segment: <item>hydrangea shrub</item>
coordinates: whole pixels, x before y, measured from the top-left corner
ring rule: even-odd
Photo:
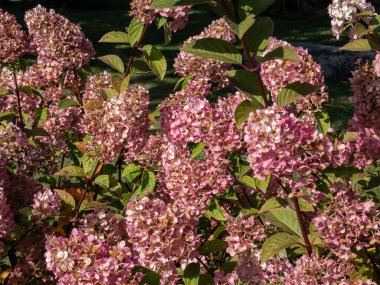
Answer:
[[[356,51],[375,51],[374,62],[359,62],[350,79],[353,95],[354,112],[346,130],[333,130],[326,107],[329,97],[321,67],[305,49],[273,37],[274,21],[261,14],[275,1],[185,0],[132,0],[130,14],[133,18],[125,31],[112,31],[102,37],[99,42],[130,45],[131,55],[125,60],[116,55],[97,55],[80,27],[54,11],[38,6],[25,13],[25,31],[13,15],[0,9],[0,284],[117,285],[133,284],[164,285],[290,284],[371,285],[380,283],[380,79],[380,19],[371,3],[361,0],[333,0],[328,10],[332,20],[332,35],[338,38],[348,32],[348,42],[341,49]],[[204,30],[186,40],[179,49],[173,65],[178,81],[173,91],[154,109],[147,89],[130,81],[141,72],[151,72],[163,80],[168,68],[165,57],[158,47],[144,43],[152,29],[164,30],[166,45],[186,24],[195,5],[211,6],[221,17],[213,22],[203,18]],[[87,67],[98,59],[113,69],[95,74]]]

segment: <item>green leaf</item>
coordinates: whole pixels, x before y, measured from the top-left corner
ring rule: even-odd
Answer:
[[[151,71],[150,67],[149,67],[145,61],[140,59],[135,59],[132,64],[130,73],[131,75],[136,74],[147,73]]]
[[[240,128],[242,127],[248,118],[250,113],[253,112],[262,107],[257,101],[253,100],[246,100],[239,104],[235,110],[235,115],[234,113],[236,125]]]
[[[32,129],[30,129],[32,130],[28,129],[25,130],[29,138],[30,137],[45,136],[49,136],[49,134],[45,129],[37,127],[36,127]]]
[[[232,44],[226,41],[220,39],[210,38],[205,38],[203,39],[196,40],[188,44],[184,47],[184,51],[204,58],[214,59],[215,60],[233,64],[242,64],[242,57],[238,49]]]
[[[358,258],[354,260],[354,268],[351,274],[351,278],[354,280],[363,280],[361,281],[372,280],[377,281],[376,285],[377,283],[378,285],[380,281],[378,276],[376,274],[376,268],[375,270],[372,263],[367,257],[365,258]]]
[[[203,244],[199,250],[200,253],[206,255],[214,252],[218,252],[223,251],[228,247],[228,243],[226,241],[218,239],[213,240],[207,241],[204,245]]]
[[[254,15],[248,15],[243,21],[238,24],[234,22],[227,17],[225,17],[226,20],[229,25],[236,35],[241,39],[242,39],[244,35],[253,24],[254,24],[255,20]]]
[[[372,21],[369,26],[370,30],[374,31],[378,31],[378,29],[380,26],[380,16],[377,16],[373,18]]]
[[[328,113],[326,112],[316,112],[315,115],[318,125],[323,134],[327,134],[329,129],[330,129],[330,118]]]
[[[314,92],[318,89],[317,87],[306,82],[302,82],[298,81],[289,84],[284,88],[281,90],[277,96],[277,104],[279,107],[283,107],[296,101],[304,96]]]
[[[113,176],[109,175],[98,175],[94,181],[95,184],[100,186],[105,189],[110,190],[113,192],[120,191],[122,188],[120,184]]]
[[[156,180],[155,175],[152,171],[147,171],[143,170],[141,178],[141,182],[139,186],[133,194],[134,196],[139,195],[143,195],[145,191],[150,191],[150,192],[154,190],[156,184]]]
[[[343,137],[343,142],[354,141],[356,141],[358,136],[358,133],[356,132],[346,132]]]
[[[76,166],[68,166],[63,168],[53,175],[57,176],[72,177],[79,177],[81,178],[86,177],[85,173],[83,169],[83,168]]]
[[[147,64],[154,73],[155,73],[162,81],[164,77],[167,69],[167,63],[165,58],[161,52],[158,48],[152,45],[147,45],[142,48],[142,50],[144,55],[144,59]]]
[[[261,252],[261,263],[265,263],[269,258],[278,253],[282,250],[295,245],[299,243],[298,242],[299,238],[298,237],[285,232],[281,232],[273,235],[269,237],[264,241]]]
[[[119,95],[119,92],[116,90],[112,88],[106,88],[102,90],[102,91],[104,95],[107,99],[110,99]]]
[[[173,90],[174,91],[178,90],[181,86],[182,89],[186,88],[188,81],[192,79],[192,76],[188,76],[184,77],[178,80]]]
[[[287,46],[281,46],[283,47],[279,47],[268,53],[261,59],[262,62],[275,59],[280,59],[298,61],[302,61],[302,60],[298,55],[294,49],[294,48]]]
[[[275,2],[275,0],[240,0],[238,4],[238,10],[239,14],[242,18],[247,15],[250,14],[258,15],[265,11],[265,10]]]
[[[84,200],[81,205],[79,210],[80,212],[85,211],[91,211],[97,209],[102,209],[106,208],[106,206],[105,204],[98,201],[90,201]]]
[[[268,187],[270,180],[271,177],[269,176],[267,176],[265,180],[262,180],[255,178],[255,183],[257,188],[258,188],[263,192],[265,193]]]
[[[198,285],[200,272],[200,267],[199,263],[192,263],[188,264],[184,271],[183,280],[185,284],[186,285]]]
[[[147,285],[145,284],[152,285],[160,285],[160,278],[159,274],[158,274],[154,272],[150,272],[146,274],[142,277],[140,284],[143,285]]]
[[[39,126],[40,122],[46,121],[47,119],[48,114],[47,113],[47,108],[45,107],[40,107],[42,108],[37,108],[35,112],[35,118],[33,124],[33,126]]]
[[[142,171],[142,167],[140,165],[133,163],[131,163],[127,165],[124,169],[122,173],[123,178],[124,177],[128,177],[129,175],[133,173],[140,172]]]
[[[212,1],[208,0],[154,0],[151,5],[150,8],[151,9],[171,8],[174,7],[179,6],[183,6],[199,4],[208,3]]]
[[[99,41],[99,42],[104,43],[123,43],[128,44],[129,42],[129,38],[127,33],[119,31],[111,31],[104,35]]]
[[[3,95],[7,95],[12,94],[12,91],[7,89],[0,88],[0,96]]]
[[[241,214],[242,213],[244,217],[248,217],[259,214],[259,210],[255,208],[251,208],[247,209],[248,208],[244,208],[241,210]]]
[[[239,178],[239,182],[240,182],[253,189],[256,189],[255,179],[250,176],[245,175]]]
[[[98,58],[98,59],[121,73],[124,73],[124,69],[125,70],[123,62],[119,56],[115,55],[107,55],[99,57]]]
[[[272,197],[264,203],[260,209],[259,214],[261,214],[269,211],[273,209],[280,208],[289,204],[288,201],[285,200],[280,198],[274,197]]]
[[[75,100],[71,99],[64,99],[62,100],[61,100],[58,106],[58,108],[59,110],[74,106],[80,106]]]
[[[244,93],[250,97],[255,96],[261,96],[259,84],[256,77],[255,78],[254,74],[248,71],[244,70],[231,70],[227,72],[227,75],[232,84],[240,91]]]
[[[377,50],[378,48],[378,47],[374,41],[370,39],[357,39],[353,41],[348,43],[339,49],[342,49],[340,50],[359,51],[368,51]]]
[[[172,35],[173,33],[172,31],[166,23],[164,26],[164,35],[165,45],[166,45],[170,43],[172,39]]]
[[[0,112],[0,121],[4,121],[3,120],[7,121],[11,121],[17,117],[13,112],[5,111],[7,112]]]
[[[271,210],[266,214],[268,219],[275,225],[284,230],[292,234],[295,234],[302,238],[302,233],[298,220],[296,212],[294,210],[287,208],[276,208]]]
[[[260,55],[264,50],[267,46],[269,42],[269,37],[273,35],[274,25],[273,21],[268,17],[257,17],[255,22],[248,30],[245,34],[243,38],[247,45],[249,52],[254,55]]]
[[[199,280],[199,285],[214,285],[214,280],[211,274],[207,273],[205,274],[201,274]]]
[[[156,178],[154,172],[150,171],[148,171],[148,183],[146,189],[150,191],[153,191],[155,187],[156,183]]]
[[[87,177],[93,177],[97,168],[99,164],[99,158],[90,156],[88,153],[85,153],[82,159],[83,169]]]
[[[298,200],[300,208],[301,211],[306,212],[314,212],[315,210],[312,204],[309,202],[299,197]]]
[[[224,213],[221,208],[219,204],[217,199],[212,199],[208,207],[207,215],[208,215],[219,221],[225,221],[226,219]]]
[[[139,41],[143,32],[144,28],[144,22],[140,22],[134,18],[133,18],[130,23],[128,29],[128,35],[130,44],[133,46]]]
[[[156,16],[155,23],[157,27],[157,29],[159,29],[165,26],[165,24],[169,23],[168,22],[168,19],[164,17],[160,16],[158,16],[157,18]]]
[[[121,82],[119,91],[122,92],[123,92],[128,88],[131,76],[129,75],[127,75],[127,76],[123,78]]]
[[[204,149],[206,145],[203,143],[201,142],[197,144],[196,145],[191,151],[191,158],[194,158],[198,156]]]
[[[68,207],[73,210],[74,208],[75,210],[75,204],[76,206],[75,200],[72,195],[67,192],[63,190],[58,189],[54,189],[54,190],[58,195],[60,198],[64,203]]]

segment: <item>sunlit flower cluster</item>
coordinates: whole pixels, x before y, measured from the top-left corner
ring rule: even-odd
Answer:
[[[117,236],[121,239],[116,240],[108,238],[109,233],[104,224],[112,225],[116,230],[120,229],[119,222],[125,225],[123,220],[118,220],[111,214],[100,212],[95,217],[90,215],[91,222],[85,222],[85,225],[73,229],[69,237],[65,237],[48,236],[46,239],[46,251],[45,255],[46,259],[47,269],[53,272],[59,284],[113,284],[118,285],[125,284],[126,281],[133,279],[131,271],[136,263],[136,258],[127,241],[122,238],[127,236],[119,232]],[[92,222],[95,218],[97,223]]]
[[[31,46],[37,51],[37,61],[39,65],[49,68],[56,68],[62,71],[66,69],[76,69],[88,63],[94,55],[92,44],[84,35],[79,25],[74,24],[64,17],[58,14],[53,10],[49,11],[41,6],[36,7],[25,14],[25,19],[31,39]]]
[[[291,284],[302,285],[374,285],[376,278],[377,249],[380,243],[380,217],[378,199],[380,144],[380,55],[376,55],[375,60],[357,68],[352,79],[354,113],[348,124],[348,131],[332,129],[324,104],[328,100],[322,69],[305,49],[268,36],[262,43],[269,45],[252,57],[244,52],[246,40],[252,45],[251,34],[235,45],[236,33],[247,27],[260,34],[260,19],[250,14],[238,28],[232,22],[240,23],[250,5],[249,1],[236,10],[236,17],[216,19],[200,33],[184,42],[174,63],[175,74],[181,76],[172,93],[154,109],[156,101],[150,102],[149,90],[136,84],[136,60],[142,62],[140,41],[132,46],[133,51],[123,73],[116,74],[104,71],[95,75],[87,65],[96,53],[79,26],[53,11],[38,6],[26,13],[25,20],[28,31],[23,31],[13,16],[0,10],[0,283],[15,285],[31,284],[86,285],[189,284],[199,278],[199,284],[239,285]],[[224,41],[234,45],[242,55],[240,67],[255,77],[262,93],[268,93],[269,101],[256,97],[257,90],[247,90],[237,71],[236,83],[226,77],[233,65],[191,54],[185,49],[195,40],[217,42]],[[190,6],[150,10],[151,0],[131,0],[133,24],[150,33],[152,22],[175,32],[186,25]],[[333,22],[334,35],[339,36],[345,24],[367,23],[374,8],[363,0],[334,0],[329,9]],[[289,91],[282,106],[279,94],[287,85],[299,82],[315,86],[310,93],[294,101]],[[143,53],[144,64],[155,73],[164,66],[162,56],[157,62],[153,54]],[[106,37],[132,38],[130,27],[126,33],[116,32]],[[110,55],[110,66],[120,63],[117,57]],[[277,55],[268,61],[262,59],[275,50]],[[221,3],[216,0],[214,8],[220,14]],[[30,64],[25,56],[35,56],[36,62]],[[379,34],[371,30],[371,40]],[[276,56],[284,51],[287,59]]]
[[[348,259],[352,257],[352,248],[359,250],[367,247],[371,244],[380,243],[380,227],[379,212],[375,209],[373,201],[363,201],[349,189],[344,189],[341,184],[334,184],[332,191],[336,196],[331,201],[326,210],[315,218],[315,223],[321,236],[323,243],[336,255],[344,259]]]
[[[324,148],[323,139],[314,126],[290,113],[286,110],[269,107],[270,108],[258,110],[250,115],[244,129],[244,139],[248,147],[248,160],[255,174],[258,178],[265,179],[266,176],[271,175],[275,177],[290,176],[295,172],[302,174],[309,173],[319,167],[324,167],[321,164],[321,158]]]
[[[180,6],[172,8],[156,9],[150,9],[150,6],[153,0],[131,0],[131,8],[130,15],[135,17],[138,20],[147,24],[151,23],[155,20],[157,15],[167,19],[169,29],[175,32],[184,28],[188,21],[188,14],[191,9],[191,6]]]
[[[214,21],[202,32],[199,35],[191,37],[187,40],[185,42],[180,52],[175,60],[173,67],[175,68],[175,72],[182,77],[191,76],[196,79],[205,79],[218,85],[218,88],[223,88],[229,84],[229,81],[225,73],[232,67],[230,65],[222,62],[210,59],[206,59],[186,52],[182,49],[187,45],[196,40],[207,38],[214,38],[232,42],[235,40],[235,36],[233,32],[229,27],[227,23],[224,19],[219,19]]]
[[[370,3],[365,0],[333,0],[331,4],[329,5],[328,10],[329,15],[331,19],[332,32],[334,36],[338,39],[343,32],[346,25],[352,23],[356,23],[357,19],[356,18],[358,14],[368,12],[374,12],[374,8],[371,3]],[[364,17],[364,20],[368,20],[369,17]],[[354,40],[355,36],[353,35],[352,37]],[[353,31],[352,34],[355,34]]]
[[[369,164],[373,159],[377,159],[380,154],[380,125],[378,120],[380,101],[380,83],[373,67],[367,65],[363,65],[353,72],[353,76],[350,81],[354,95],[351,99],[352,102],[355,106],[353,119],[350,122],[350,130],[356,132],[358,137],[355,143],[355,147],[359,153],[356,154],[357,158],[362,157],[363,163],[355,163],[359,166],[364,166]]]
[[[271,94],[274,104],[276,104],[277,96],[280,91],[289,84],[298,81],[305,82],[311,84],[317,88],[318,92],[312,93],[298,101],[298,107],[300,110],[309,109],[310,107],[319,108],[323,102],[327,101],[327,95],[321,66],[313,60],[307,50],[301,47],[295,47],[284,41],[273,38],[269,38],[269,45],[262,55],[264,55],[280,47],[289,47],[293,49],[300,60],[280,59],[274,59],[266,61],[261,64],[261,77],[266,87]]]
[[[100,154],[103,160],[107,162],[111,161],[117,157],[124,151],[126,160],[129,160],[140,152],[148,138],[148,134],[149,96],[148,92],[144,87],[136,86],[106,101],[95,100],[88,102],[81,124],[82,131],[91,135],[92,140],[90,147]]]
[[[173,204],[167,204],[160,199],[144,197],[145,198],[135,198],[129,203],[125,213],[126,217],[127,229],[129,237],[134,249],[138,252],[139,264],[159,273],[166,284],[174,284],[178,278],[175,263],[180,263],[184,267],[198,256],[197,248],[200,242],[199,237],[195,231],[196,220],[191,217],[189,212],[184,208],[180,208]]]
[[[10,63],[14,62],[19,59],[22,55],[28,51],[28,41],[26,33],[22,30],[21,26],[17,22],[15,16],[12,15],[0,9],[0,62],[6,63]]]
[[[233,178],[228,172],[226,163],[216,158],[211,154],[207,153],[205,158],[200,160],[195,158],[190,157],[190,152],[186,149],[172,144],[168,144],[166,149],[163,153],[162,158],[162,167],[164,174],[162,178],[162,183],[166,186],[160,189],[160,194],[165,198],[181,207],[187,208],[191,208],[191,215],[198,218],[202,215],[207,208],[207,202],[214,196],[228,189],[233,182]]]
[[[44,190],[39,192],[34,195],[33,205],[32,206],[34,215],[40,217],[52,217],[50,216],[57,215],[60,211],[60,201],[58,195],[53,191],[49,189],[42,189]]]
[[[266,238],[265,227],[259,219],[259,218],[253,216],[247,217],[240,216],[236,218],[228,217],[228,225],[226,229],[229,235],[226,239],[228,246],[227,251],[231,256],[240,255],[245,252],[249,252],[258,247],[254,243],[254,241],[261,241]]]

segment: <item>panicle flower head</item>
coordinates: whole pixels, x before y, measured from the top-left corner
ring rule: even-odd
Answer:
[[[264,273],[259,263],[259,259],[256,255],[251,252],[246,252],[240,255],[235,270],[237,275],[242,282],[247,282],[248,285],[261,285],[266,284],[265,279]]]
[[[141,155],[136,159],[139,161],[143,164],[147,163],[149,165],[161,165],[161,159],[164,146],[164,139],[162,135],[160,134],[153,135],[151,134],[148,139],[141,151]]]
[[[159,273],[166,284],[174,284],[178,278],[175,264],[179,263],[183,268],[196,257],[198,256],[197,249],[200,244],[200,240],[195,228],[197,222],[189,214],[185,208],[179,207],[173,204],[167,204],[162,200],[155,198],[151,199],[147,197],[135,197],[129,202],[125,213],[127,226],[128,235],[133,247],[139,255],[139,264]]]
[[[268,175],[279,178],[286,176],[291,176],[295,171],[301,174],[308,173],[319,167],[322,167],[321,162],[324,147],[323,142],[323,136],[317,132],[316,125],[310,124],[309,120],[301,118],[297,118],[294,114],[282,109],[274,107],[269,108],[257,110],[251,113],[244,128],[244,139],[248,146],[248,160],[252,169],[257,177],[263,179]]]
[[[59,197],[57,193],[49,189],[46,188],[41,191],[35,194],[34,193],[33,206],[32,204],[33,211],[33,215],[37,217],[50,217],[59,213],[60,209],[60,201]]]
[[[21,26],[17,22],[15,16],[12,15],[0,9],[0,63],[12,63],[16,61],[24,54],[28,51],[28,41],[26,33],[22,30]]]
[[[379,79],[376,74],[374,68],[367,64],[365,64],[353,72],[353,77],[350,79],[351,85],[354,95],[351,100],[355,107],[354,112],[354,120],[360,122],[363,126],[367,127],[371,127],[380,128],[380,124],[378,119],[380,115],[380,84]]]
[[[232,43],[235,39],[235,36],[225,20],[222,18],[212,22],[205,30],[198,35],[191,37],[187,40],[185,42],[173,65],[176,73],[182,77],[191,76],[195,79],[204,79],[217,84],[219,89],[226,87],[229,83],[228,79],[226,75],[227,71],[231,69],[231,65],[214,60],[208,59],[193,55],[184,51],[183,48],[193,41],[205,38],[212,38],[221,39]]]
[[[236,272],[235,271],[226,273],[222,270],[219,270],[215,272],[214,277],[214,285],[222,285],[239,284],[239,278]]]
[[[2,129],[0,127],[0,158],[8,160],[8,165],[17,168],[18,173],[28,172],[32,166],[33,160],[31,154],[33,150],[31,146],[28,142],[27,135],[18,127],[12,123],[9,123],[6,127]]]
[[[354,95],[351,99],[355,107],[353,119],[349,123],[349,131],[357,132],[357,140],[351,143],[351,144],[355,151],[355,159],[354,163],[357,167],[362,168],[370,164],[372,160],[379,158],[380,152],[380,125],[378,119],[380,112],[380,86],[378,78],[373,67],[365,64],[353,72],[353,76],[350,80]]]
[[[311,107],[320,108],[322,103],[327,100],[327,95],[321,66],[313,60],[307,50],[301,47],[294,47],[285,41],[279,40],[272,37],[269,41],[269,45],[263,54],[264,55],[274,50],[279,47],[286,46],[293,48],[297,54],[301,61],[278,59],[269,60],[261,64],[261,69],[260,73],[263,81],[268,90],[271,94],[273,102],[276,102],[278,93],[289,84],[298,81],[305,82],[316,86],[319,90],[319,92],[313,93],[299,100],[297,104],[298,109],[303,110]]]
[[[63,98],[64,95],[60,89],[55,87],[50,87],[43,92],[44,97],[51,102],[49,107],[47,110],[47,119],[41,123],[41,127],[46,130],[49,134],[49,136],[41,137],[40,140],[42,142],[57,149],[64,150],[68,147],[65,141],[66,132],[71,131],[79,135],[80,133],[80,126],[79,126],[82,115],[81,109],[74,106],[61,109],[59,107],[60,98]],[[74,99],[73,97],[69,96],[65,99]]]
[[[131,0],[131,6],[130,15],[134,17],[141,22],[143,22],[146,24],[151,24],[155,19],[157,14],[160,16],[168,19],[168,28],[174,32],[178,30],[183,29],[186,25],[188,21],[188,14],[191,9],[191,6],[181,6],[172,8],[156,9],[151,9],[149,8],[153,0]]]
[[[374,12],[375,8],[370,3],[365,0],[333,0],[331,4],[329,5],[328,10],[329,15],[331,19],[332,33],[338,40],[340,36],[343,33],[345,25],[356,22],[356,16],[361,13],[370,11]],[[370,17],[364,17],[363,20],[368,21],[370,20]],[[350,34],[355,34],[354,32]]]
[[[8,204],[6,194],[2,186],[0,184],[0,238],[6,238],[14,228],[14,224],[13,215]],[[0,251],[2,247],[0,241]]]
[[[203,142],[208,145],[210,149],[213,153],[217,153],[226,154],[242,148],[242,133],[238,129],[236,125],[234,114],[235,114],[235,110],[240,103],[247,99],[245,95],[239,92],[233,94],[229,94],[227,98],[219,98],[217,102],[213,107],[213,116],[209,131]]]
[[[47,86],[53,83],[58,84],[61,78],[62,72],[61,68],[51,67],[47,67],[37,63],[32,65],[24,72],[19,76],[19,84],[25,86],[29,86],[33,88],[38,88],[42,87]]]
[[[212,155],[212,153],[206,153],[205,158],[200,160],[195,158],[191,158],[188,149],[167,142],[167,146],[162,155],[162,161],[163,175],[158,177],[162,182],[163,187],[159,191],[163,198],[181,207],[190,208],[192,216],[198,218],[207,210],[207,203],[213,196],[226,190],[233,184],[233,178],[228,172],[228,164],[219,158]]]
[[[149,121],[148,117],[149,113],[149,96],[148,92],[144,87],[136,86],[104,102],[98,100],[88,101],[92,106],[85,109],[85,113],[81,122],[81,128],[83,133],[91,135],[92,142],[90,146],[101,155],[102,159],[106,162],[111,161],[120,155],[123,149],[127,151],[124,153],[126,161],[132,161],[140,152],[148,138],[148,133]]]
[[[96,217],[90,216],[91,221],[84,221],[84,225],[74,228],[69,237],[46,236],[46,250],[45,257],[48,270],[52,271],[59,284],[65,285],[74,284],[106,284],[121,285],[132,278],[131,270],[136,264],[136,257],[129,244],[123,239],[127,234],[121,234],[118,239],[108,238],[108,234],[112,234],[103,223],[112,224],[116,229],[125,228],[125,223],[123,219],[116,219],[113,214],[109,213],[99,212]],[[98,223],[93,223],[95,219]],[[131,284],[136,284],[131,281]]]
[[[229,94],[227,98],[220,98],[214,105],[204,98],[207,94],[209,89],[209,84],[203,87],[204,81],[189,81],[188,86],[183,90],[177,92],[172,96],[160,105],[163,134],[170,142],[184,145],[190,142],[195,143],[202,142],[206,144],[214,154],[219,153],[223,156],[227,153],[241,148],[241,135],[236,126],[234,116],[234,112],[239,103],[245,100],[246,96],[237,91],[235,94]]]
[[[379,213],[374,206],[374,201],[362,201],[360,197],[348,189],[344,189],[342,183],[334,183],[331,190],[335,195],[326,209],[317,216],[314,220],[323,242],[334,254],[343,259],[348,259],[352,257],[352,249],[360,250],[374,243],[380,243],[380,226]]]
[[[203,141],[205,136],[209,135],[209,129],[212,121],[213,113],[213,108],[207,99],[196,96],[187,96],[181,99],[182,102],[176,100],[176,96],[170,99],[174,104],[171,106],[162,109],[161,117],[163,133],[169,141],[174,143],[185,144],[189,142],[194,142],[194,143]]]
[[[92,44],[84,35],[79,25],[74,24],[64,17],[58,14],[53,10],[48,10],[39,5],[25,13],[25,19],[31,39],[31,45],[37,50],[37,62],[45,67],[50,67],[60,69],[62,71],[66,69],[77,69],[89,62],[95,53],[93,49]]]
[[[91,100],[103,100],[103,89],[110,88],[112,88],[112,75],[105,71],[104,72],[94,75],[90,76],[86,84],[83,96],[83,99],[84,103],[85,103]]]
[[[228,247],[226,251],[228,253],[232,256],[238,255],[239,256],[245,252],[252,251],[258,247],[252,242],[257,241],[263,241],[266,237],[265,230],[265,226],[260,224],[257,217],[252,216],[246,217],[240,215],[235,218],[231,216],[227,216],[227,225],[226,229],[229,234],[225,239],[228,244]]]
[[[333,284],[352,285],[361,283],[356,283],[351,280],[350,279],[352,268],[351,264],[340,262],[340,263],[333,259],[325,257],[319,257],[314,254],[311,256],[304,255],[298,259],[292,271],[288,273],[285,285],[302,284],[314,285]]]

